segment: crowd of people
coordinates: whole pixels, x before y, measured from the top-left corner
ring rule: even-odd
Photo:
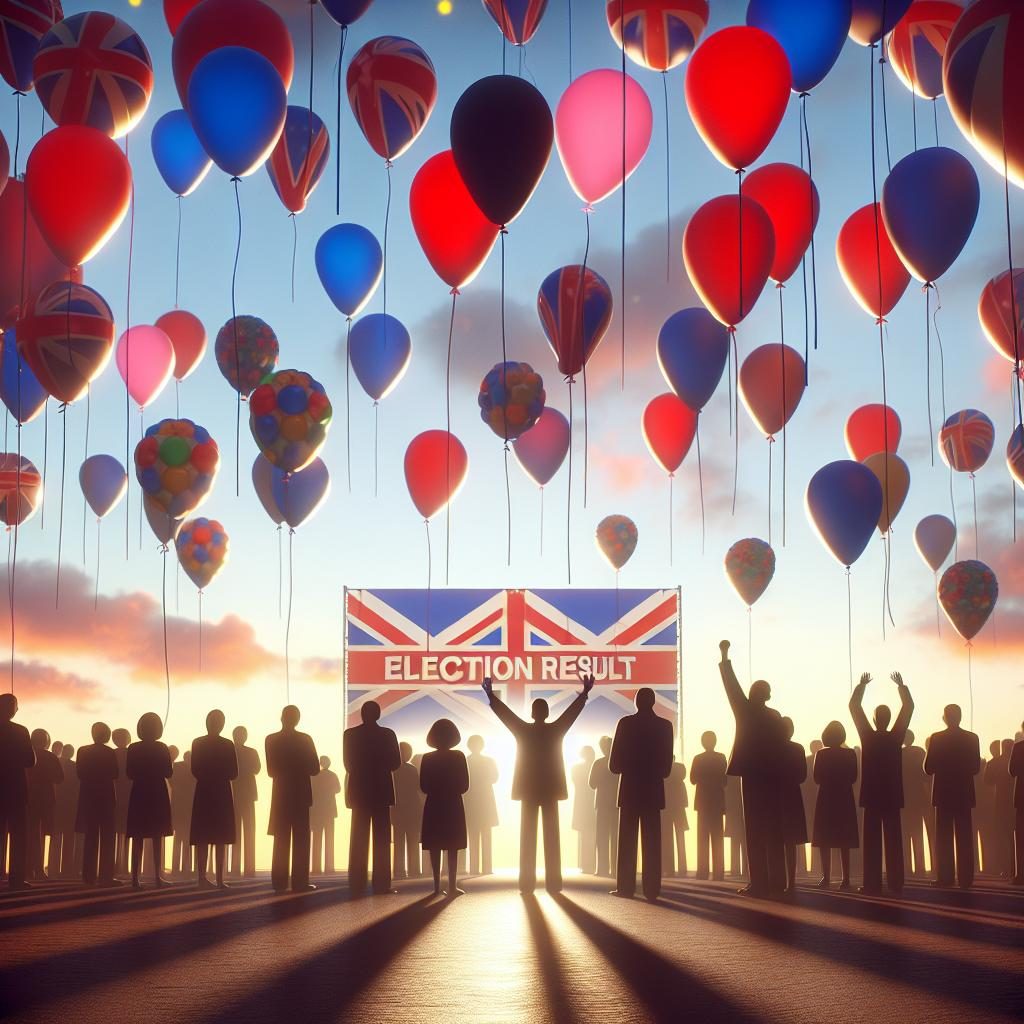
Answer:
[[[742,691],[723,640],[719,670],[736,725],[731,756],[718,752],[716,734],[706,731],[688,772],[696,818],[696,879],[725,880],[727,838],[730,875],[748,880],[741,892],[764,898],[793,898],[797,882],[820,872],[819,887],[830,887],[837,859],[844,891],[858,874],[865,894],[901,895],[906,876],[969,889],[979,864],[988,875],[1024,885],[1024,736],[992,742],[985,762],[977,735],[963,728],[959,706],[946,706],[943,727],[918,748],[910,728],[915,703],[899,672],[892,673],[900,709],[880,703],[869,718],[863,706],[871,675],[863,674],[848,703],[858,740],[851,747],[843,724],[830,721],[808,752],[793,739],[793,723],[771,706],[771,686],[761,679]],[[341,781],[299,726],[298,708],[283,709],[280,729],[266,738],[263,761],[241,725],[226,739],[224,713],[211,710],[204,734],[183,754],[162,742],[162,720],[152,713],[140,717],[134,743],[128,731],[94,723],[91,743],[76,749],[16,723],[17,699],[0,695],[0,865],[14,891],[46,878],[79,880],[90,887],[164,882],[165,839],[172,838],[168,875],[212,890],[255,875],[257,777],[264,769],[272,783],[268,832],[273,838],[271,884],[276,891],[313,889],[309,875],[335,872],[334,838]],[[429,730],[423,755],[380,723],[381,707],[370,700],[361,706],[361,723],[343,734],[344,801],[351,814],[348,879],[351,896],[393,893],[393,880],[422,877],[426,855],[436,894],[462,895],[457,876],[492,874],[499,773],[480,736],[469,736],[465,755],[457,724],[441,718]],[[636,692],[636,708],[572,766],[571,825],[577,836],[578,866],[583,873],[615,879],[614,896],[634,897],[639,869],[644,897],[657,900],[663,877],[686,877],[687,768],[674,757],[673,725],[656,713],[654,692],[645,688]],[[562,748],[595,683],[589,676],[573,702],[553,721],[546,700],[534,700],[529,721],[515,715],[486,680],[482,686],[494,715],[517,740],[511,799],[521,804],[519,887],[524,894],[536,889],[538,830],[544,850],[544,885],[552,893],[562,889],[560,806],[570,795]]]

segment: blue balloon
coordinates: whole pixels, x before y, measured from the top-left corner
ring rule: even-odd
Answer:
[[[389,314],[369,314],[354,324],[349,340],[349,356],[352,367],[361,385],[375,402],[385,397],[397,384],[404,374],[410,360],[412,347],[409,333],[401,322]]]
[[[258,52],[242,47],[230,46],[212,50],[195,67],[188,84],[188,107],[195,132],[203,148],[220,168],[234,177],[244,177],[254,172],[264,163],[278,141],[285,123],[287,102],[285,87],[274,65]]]
[[[272,495],[285,521],[293,529],[297,528],[314,513],[326,499],[330,490],[330,479],[328,470],[322,459],[316,457],[307,467],[300,471],[287,474],[276,467],[272,467]]]
[[[851,460],[841,460],[830,463],[816,472],[809,482],[805,498],[807,514],[822,540],[840,564],[849,568],[862,554],[871,540],[882,513],[883,505],[883,492],[881,482],[867,466]]]
[[[42,411],[48,396],[27,363],[21,360],[17,348],[15,330],[12,328],[3,333],[2,344],[2,365],[0,365],[0,398],[17,421],[22,424],[30,422]]]
[[[330,17],[338,24],[342,26],[350,25],[363,15],[371,5],[372,0],[320,0],[321,4]]]
[[[749,25],[761,29],[774,37],[788,57],[792,73],[794,93],[809,92],[824,79],[838,58],[851,26],[852,0],[749,0],[745,22]]]
[[[912,0],[853,0],[850,36],[861,45],[868,46],[877,43],[894,28],[911,6]]]
[[[728,360],[729,350],[729,336],[727,328],[703,307],[680,310],[668,318],[659,333],[657,344],[657,357],[663,374],[670,387],[693,410],[699,412],[708,402],[719,384]]]
[[[895,165],[883,185],[881,206],[886,228],[903,263],[914,276],[925,282],[935,281],[952,266],[965,245],[975,225],[980,203],[980,185],[971,162],[957,151],[943,147],[929,147],[910,154]]]
[[[200,143],[187,113],[180,109],[167,112],[155,123],[151,135],[151,148],[158,171],[170,190],[179,197],[191,194],[203,180],[212,166],[212,161]]]
[[[79,476],[80,485],[87,502],[97,518],[103,518],[118,504],[126,492],[128,483],[126,471],[120,461],[108,454],[96,454],[87,458],[80,467]]]
[[[368,229],[354,223],[342,223],[329,228],[318,241],[315,253],[317,271],[323,286],[334,305],[348,318],[356,316],[365,306],[377,288],[383,272],[383,254],[379,243]]]

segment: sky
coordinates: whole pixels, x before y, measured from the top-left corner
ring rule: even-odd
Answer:
[[[498,251],[458,300],[455,322],[452,429],[469,451],[469,477],[451,512],[450,583],[454,587],[563,587],[566,543],[571,544],[574,586],[610,587],[615,578],[593,543],[595,524],[610,512],[629,515],[639,527],[639,546],[620,577],[621,586],[681,588],[684,757],[690,760],[703,729],[715,728],[726,746],[733,730],[716,668],[719,639],[732,638],[737,669],[772,682],[775,704],[796,722],[796,738],[807,744],[832,719],[848,720],[847,580],[809,524],[802,505],[808,479],[823,464],[846,456],[843,425],[855,407],[882,399],[877,329],[844,287],[833,246],[843,220],[872,198],[867,52],[849,40],[833,70],[807,104],[821,214],[816,233],[819,346],[810,356],[810,386],[786,433],[786,536],[782,544],[781,444],[774,445],[772,538],[778,558],[777,576],[750,616],[724,576],[723,556],[735,539],[768,535],[768,446],[741,407],[737,501],[732,514],[733,450],[725,380],[700,420],[707,533],[702,544],[695,452],[677,475],[670,527],[667,479],[646,450],[639,424],[645,403],[667,389],[654,357],[657,332],[669,314],[699,303],[679,256],[682,229],[700,203],[735,189],[735,176],[712,156],[688,118],[683,93],[686,65],[667,75],[668,149],[661,83],[656,74],[629,66],[652,100],[655,122],[650,149],[627,185],[626,296],[620,302],[620,198],[615,193],[592,214],[589,264],[613,285],[615,318],[588,371],[587,503],[577,476],[566,529],[566,467],[547,488],[542,554],[538,488],[511,461],[512,565],[506,565],[505,471],[501,443],[479,418],[476,397],[481,378],[501,356]],[[146,425],[180,411],[204,425],[221,445],[221,476],[200,513],[221,520],[230,536],[230,563],[203,595],[201,667],[195,587],[167,560],[139,518],[139,487],[102,525],[100,546],[76,480],[85,452],[85,403],[69,408],[61,518],[61,421],[55,408],[23,429],[22,452],[46,468],[45,511],[18,531],[15,676],[23,723],[78,744],[96,719],[130,727],[142,712],[166,708],[161,599],[166,594],[171,691],[167,741],[186,746],[215,706],[261,743],[283,706],[288,562],[279,576],[279,536],[252,491],[248,474],[257,449],[242,420],[240,494],[235,496],[235,398],[213,362],[212,338],[230,314],[237,213],[229,177],[215,168],[182,206],[180,306],[201,317],[212,343],[205,359],[176,395],[172,384],[144,413]],[[292,226],[263,169],[240,183],[243,229],[236,295],[238,311],[266,319],[281,340],[281,366],[307,370],[325,385],[337,412],[322,455],[334,479],[330,500],[293,537],[289,692],[321,751],[341,762],[343,587],[424,587],[428,578],[423,523],[408,497],[402,469],[405,446],[420,430],[444,426],[444,358],[451,298],[419,249],[408,214],[408,185],[421,163],[447,146],[451,109],[469,83],[502,70],[502,37],[479,2],[460,0],[442,17],[431,0],[378,0],[350,32],[345,60],[377,34],[403,34],[420,43],[438,70],[439,100],[420,138],[393,166],[387,266],[388,310],[408,327],[414,349],[409,371],[380,405],[376,459],[372,401],[352,388],[352,493],[345,475],[343,320],[320,287],[312,257],[317,238],[340,218],[383,233],[387,174],[343,102],[341,134],[342,211],[334,215],[334,160],[295,226],[298,239],[294,301],[291,293]],[[1012,484],[1002,456],[1011,424],[1008,365],[984,339],[975,311],[983,284],[1007,266],[1002,180],[965,142],[940,99],[936,111],[939,140],[971,158],[981,184],[981,210],[972,238],[940,285],[946,409],[981,408],[996,422],[996,451],[977,479],[977,539],[969,480],[953,479],[961,558],[978,554],[996,570],[1001,588],[998,611],[973,648],[974,725],[984,741],[1013,734],[1024,714],[1019,666],[1024,633],[1024,562],[1013,540]],[[968,651],[944,619],[936,626],[934,579],[913,546],[913,527],[925,514],[950,512],[950,472],[931,452],[926,413],[924,296],[914,282],[888,320],[886,350],[889,401],[903,419],[901,454],[911,469],[911,491],[892,533],[892,620],[883,633],[883,544],[876,539],[852,571],[852,670],[874,674],[869,703],[894,699],[889,672],[901,670],[918,703],[912,728],[921,737],[937,729],[946,702],[969,704]],[[151,50],[157,82],[149,112],[127,140],[135,185],[134,215],[86,267],[85,279],[111,303],[118,325],[151,323],[174,306],[177,202],[156,172],[148,144],[152,125],[179,102],[170,73],[170,38],[159,3],[100,5],[133,24]],[[535,312],[537,288],[549,271],[582,259],[586,224],[555,151],[543,179],[506,239],[505,313],[509,358],[530,362],[545,378],[549,405],[568,412],[567,397]],[[508,70],[531,78],[553,109],[573,74],[620,64],[599,3],[572,4],[553,1],[526,51],[507,50]],[[90,392],[88,450],[125,457],[124,387],[112,362]],[[314,109],[333,127],[339,30],[318,6],[314,12]],[[888,146],[893,163],[913,148],[911,95],[885,68]],[[274,1],[294,34],[296,66],[289,102],[308,103],[310,37],[307,4]],[[769,287],[737,332],[740,355],[781,338],[776,292]],[[797,99],[760,162],[799,160]],[[803,295],[798,274],[784,291],[786,340],[803,348]],[[22,105],[21,161],[46,121],[32,94]],[[715,0],[708,32],[743,20],[745,3]],[[0,127],[14,151],[15,100],[0,102]],[[932,112],[916,101],[921,143],[933,142]],[[581,403],[576,403],[576,473],[583,463]],[[666,269],[666,158],[670,159],[671,213]],[[626,386],[620,387],[619,344],[625,308]],[[886,174],[884,132],[878,119],[879,184]],[[434,586],[445,531],[434,529]],[[128,424],[134,449],[140,424],[135,410]],[[382,311],[380,288],[365,312]]]

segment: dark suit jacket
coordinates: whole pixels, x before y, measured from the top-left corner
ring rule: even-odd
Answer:
[[[119,765],[116,751],[108,746],[94,743],[79,748],[76,767],[80,784],[78,808],[76,818],[76,831],[83,832],[88,823],[97,822],[105,826],[113,826],[116,804],[115,783],[119,776]]]
[[[694,758],[690,771],[690,780],[695,789],[694,808],[698,813],[720,818],[725,814],[725,792],[727,777],[727,760],[724,754],[716,751],[705,751]]]
[[[0,808],[17,809],[26,807],[28,793],[26,772],[34,766],[36,759],[28,731],[25,727],[13,722],[0,723]]]
[[[595,792],[595,809],[600,812],[615,812],[617,807],[618,778],[608,769],[608,757],[602,757],[595,760],[591,768],[589,779],[589,785]]]
[[[265,748],[267,773],[272,780],[272,794],[268,834],[273,835],[288,828],[297,818],[302,819],[312,805],[312,789],[310,778],[320,772],[319,760],[312,738],[303,732],[282,730],[266,737]]]
[[[977,734],[959,728],[934,733],[930,739],[925,764],[926,773],[933,776],[932,801],[933,806],[955,810],[966,810],[975,806],[975,794],[974,777],[979,772],[981,764],[979,739]]]
[[[779,772],[784,740],[779,712],[764,705],[752,703],[739,685],[730,660],[719,664],[723,685],[735,718],[736,728],[732,753],[729,761],[728,774],[734,776],[755,775],[762,779]]]
[[[885,810],[901,809],[904,805],[902,745],[915,707],[907,687],[901,687],[901,708],[891,730],[878,730],[870,723],[862,708],[863,688],[858,685],[850,702],[850,710],[861,741],[861,781],[859,803],[861,807]]]
[[[670,722],[649,711],[624,717],[618,721],[609,760],[610,771],[620,776],[618,803],[620,808],[641,811],[665,808],[665,781],[671,773],[673,761],[673,730]]]
[[[1015,743],[1011,751],[1008,769],[1009,775],[1016,780],[1014,794],[1014,806],[1018,809],[1024,809],[1024,740]]]
[[[346,786],[346,807],[366,810],[392,806],[395,802],[395,793],[392,775],[402,764],[398,741],[394,731],[376,724],[362,724],[345,731],[343,738],[343,762],[347,773]]]

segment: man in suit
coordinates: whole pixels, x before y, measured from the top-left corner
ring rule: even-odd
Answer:
[[[337,794],[341,792],[340,781],[336,773],[331,770],[331,759],[325,755],[319,758],[320,772],[312,780],[311,836],[312,840],[312,868],[314,873],[331,875],[335,874],[335,854],[334,850],[335,826],[337,816]]]
[[[464,798],[469,844],[469,873],[487,875],[492,875],[492,831],[499,823],[494,787],[499,777],[498,766],[494,759],[484,754],[484,738],[478,735],[469,736],[467,746],[470,752],[467,759],[470,782],[470,787]]]
[[[18,702],[14,694],[1,694],[0,699],[0,834],[6,835],[9,858],[8,886],[12,890],[23,890],[30,887],[26,879],[26,835],[28,794],[27,773],[36,764],[36,755],[27,729],[12,721],[18,710]]]
[[[115,823],[117,796],[115,788],[120,772],[117,753],[108,745],[111,739],[111,730],[105,723],[97,722],[92,726],[91,733],[93,743],[79,748],[77,770],[79,781],[79,795],[75,826],[77,832],[83,834],[83,883],[88,886],[115,887],[122,883],[114,880],[115,858]]]
[[[525,722],[494,694],[491,678],[485,679],[482,687],[495,714],[517,740],[517,752],[511,799],[521,802],[520,892],[525,895],[532,894],[536,886],[536,856],[538,816],[542,816],[545,868],[545,886],[549,893],[559,893],[562,887],[558,806],[568,795],[562,747],[563,738],[583,709],[594,684],[594,676],[584,678],[582,691],[554,722],[548,722],[549,706],[545,700],[539,698],[532,703],[532,722]]]
[[[392,775],[396,799],[390,810],[394,844],[392,877],[396,879],[417,878],[421,875],[421,861],[419,844],[424,800],[424,796],[419,785],[419,772],[411,762],[413,750],[410,744],[403,742],[398,745],[402,762]],[[467,820],[470,815],[467,807]]]
[[[266,769],[272,783],[272,791],[268,833],[273,836],[271,880],[275,892],[283,892],[289,887],[289,854],[290,858],[290,884],[293,892],[311,891],[315,888],[309,881],[310,859],[310,810],[312,803],[311,778],[320,772],[320,764],[313,740],[308,734],[297,731],[301,713],[295,705],[288,705],[281,711],[281,731],[268,735],[265,742]]]
[[[925,849],[931,850],[933,821],[930,806],[930,783],[924,768],[926,753],[924,749],[914,744],[914,733],[907,729],[902,754],[902,771],[905,803],[902,821],[903,831],[904,869],[915,877],[922,877],[926,874]]]
[[[249,734],[244,726],[237,726],[232,733],[239,773],[232,783],[232,790],[234,806],[236,842],[231,846],[230,875],[234,877],[255,877],[255,808],[258,795],[256,776],[262,769],[258,751],[245,745]]]
[[[343,737],[343,760],[346,773],[346,806],[351,809],[351,824],[349,858],[349,887],[351,897],[361,897],[366,891],[370,841],[372,833],[373,857],[372,892],[377,895],[394,893],[391,883],[391,808],[395,801],[393,774],[403,764],[397,738],[393,730],[378,725],[382,709],[375,701],[367,701],[361,708],[362,724],[346,730]]]
[[[595,760],[590,773],[589,785],[595,792],[597,863],[596,875],[603,877],[612,877],[612,867],[617,863],[618,817],[617,795],[618,791],[618,778],[608,768],[608,758],[612,745],[612,738],[604,735],[599,741],[599,747],[603,756]]]
[[[891,713],[888,706],[880,705],[874,710],[874,729],[863,710],[863,697],[872,677],[867,672],[862,675],[850,699],[849,708],[861,741],[862,765],[859,804],[864,810],[862,839],[863,851],[863,893],[878,895],[882,890],[883,844],[887,886],[892,895],[901,895],[904,882],[901,812],[904,804],[902,769],[902,747],[914,708],[912,697],[899,672],[892,672],[891,678],[898,688],[901,706],[895,722],[890,730]]]
[[[972,814],[975,803],[974,779],[981,765],[979,737],[960,727],[962,713],[959,706],[950,704],[944,710],[943,719],[948,728],[932,735],[929,740],[924,768],[926,773],[933,776],[932,803],[935,808],[935,885],[946,887],[957,883],[966,890],[973,884],[975,861]]]
[[[617,887],[613,894],[625,898],[634,898],[636,887],[638,840],[642,844],[643,862],[642,883],[645,897],[652,902],[660,896],[662,851],[661,813],[665,806],[665,779],[669,777],[673,762],[673,735],[671,723],[654,713],[655,691],[645,687],[638,691],[635,698],[637,713],[620,719],[617,725],[609,759],[609,770],[620,777],[618,796],[619,820]]]
[[[686,765],[674,760],[670,773],[664,784],[665,798],[665,805],[661,813],[662,851],[662,869],[663,877],[687,877],[687,865],[685,835],[689,828],[687,813],[689,802],[686,784]]]
[[[1024,885],[1024,739],[1019,739],[1014,743],[1010,756],[1008,768],[1009,775],[1014,779],[1015,839],[1016,854],[1013,881],[1016,886]],[[1024,722],[1021,729],[1024,730]]]
[[[714,880],[719,881],[724,879],[724,833],[725,793],[727,777],[727,758],[716,750],[717,738],[714,732],[708,731],[701,735],[702,753],[695,756],[691,766],[690,779],[695,788],[694,807],[697,817],[697,878],[703,880],[709,879],[709,847],[711,872]]]

